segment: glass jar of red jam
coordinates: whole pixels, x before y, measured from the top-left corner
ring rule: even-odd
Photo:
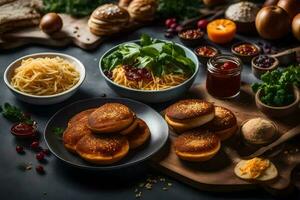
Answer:
[[[236,97],[240,92],[241,78],[242,64],[241,60],[237,57],[230,55],[218,55],[208,60],[207,65],[207,74],[206,87],[208,92],[213,96],[217,98],[225,99],[232,98]]]

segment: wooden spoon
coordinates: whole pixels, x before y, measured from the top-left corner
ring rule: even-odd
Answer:
[[[284,65],[288,65],[297,61],[297,54],[300,54],[300,47],[295,47],[297,48],[293,48],[285,50],[276,54],[271,55],[269,56],[275,57],[279,60],[280,64]]]
[[[245,159],[249,159],[260,156],[263,154],[267,151],[281,144],[298,135],[300,135],[300,123],[299,125],[290,130],[284,134],[278,139],[274,142],[268,145],[257,150],[257,151],[250,155],[242,158]]]

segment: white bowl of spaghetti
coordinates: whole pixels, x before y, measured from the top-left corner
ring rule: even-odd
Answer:
[[[144,34],[141,39],[120,44],[107,51],[101,58],[99,64],[100,72],[105,79],[109,87],[122,96],[149,103],[158,103],[173,100],[183,95],[192,85],[198,71],[199,65],[197,57],[191,50],[182,45],[163,40],[159,40],[151,38]]]
[[[85,67],[79,60],[69,55],[58,53],[37,53],[22,57],[12,62],[7,68],[4,73],[4,81],[7,86],[18,99],[31,104],[40,105],[48,105],[61,102],[72,96],[77,90],[85,79]]]

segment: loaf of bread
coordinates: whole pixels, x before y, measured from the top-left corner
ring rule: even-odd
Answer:
[[[39,12],[38,11],[40,7],[41,9],[42,4],[42,0],[17,0],[13,1],[9,0],[0,0],[0,33],[17,29],[21,27],[25,27],[37,25],[39,24],[41,16]]]

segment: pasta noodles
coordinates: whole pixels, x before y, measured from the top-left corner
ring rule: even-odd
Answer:
[[[169,88],[178,85],[186,80],[187,78],[185,75],[181,74],[175,74],[171,73],[169,74],[165,74],[159,77],[156,76],[155,77],[151,70],[150,72],[152,77],[150,81],[144,80],[135,81],[133,80],[129,80],[126,76],[124,68],[122,66],[118,66],[112,70],[112,74],[111,78],[115,83],[131,88],[145,90],[160,90]]]
[[[46,95],[51,95],[60,93],[69,89],[75,85],[79,80],[80,76],[79,72],[75,69],[74,65],[62,58],[58,57],[51,58],[47,57],[43,58],[30,58],[22,61],[20,66],[15,69],[14,74],[11,80],[11,85],[18,90],[30,94],[43,96]]]

